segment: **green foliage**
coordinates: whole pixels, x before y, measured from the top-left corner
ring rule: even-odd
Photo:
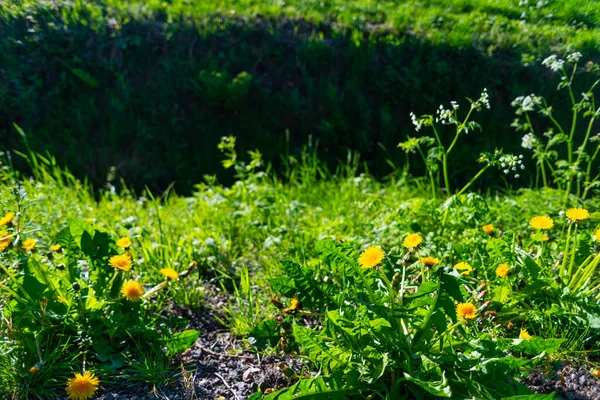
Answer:
[[[384,262],[372,269],[361,269],[357,262],[358,256],[348,244],[326,239],[315,246],[323,263],[305,267],[291,262],[284,263],[284,277],[271,280],[272,287],[283,295],[301,300],[302,308],[283,312],[293,325],[293,344],[325,376],[317,378],[302,378],[293,387],[263,397],[267,399],[294,396],[313,398],[346,398],[358,390],[363,395],[380,398],[469,397],[495,399],[529,394],[528,389],[513,380],[521,368],[559,350],[565,340],[534,337],[530,339],[499,339],[482,332],[481,328],[489,325],[484,318],[477,324],[459,314],[464,295],[461,287],[470,285],[469,278],[454,274],[450,268],[440,267],[431,272],[430,279],[415,289],[407,271],[409,252],[403,255],[403,261],[396,266]],[[491,239],[487,246],[495,258],[508,255],[507,244],[499,239]],[[321,329],[311,329],[296,323],[299,315],[310,315],[321,319]],[[281,340],[290,341],[285,332],[290,330],[283,327]],[[476,292],[471,302],[480,297]],[[326,270],[327,280],[321,277]]]
[[[451,187],[463,187],[478,170],[471,148],[492,153],[496,147],[511,153],[519,149],[519,141],[507,133],[512,114],[509,101],[525,93],[538,93],[554,105],[558,122],[569,121],[571,101],[554,94],[539,63],[545,56],[580,50],[587,59],[597,59],[599,44],[598,9],[593,2],[562,0],[533,6],[511,0],[396,1],[332,0],[322,4],[307,0],[275,1],[101,0],[61,2],[6,0],[0,6],[0,116],[1,151],[23,148],[21,138],[13,123],[18,123],[28,135],[31,148],[45,155],[46,149],[81,179],[89,179],[98,187],[124,179],[139,191],[147,184],[154,190],[163,190],[176,180],[177,190],[189,194],[202,174],[217,174],[223,182],[232,183],[231,175],[219,169],[220,155],[212,151],[223,136],[236,135],[242,152],[259,147],[266,162],[282,169],[281,153],[298,158],[310,136],[318,145],[319,155],[334,169],[350,148],[361,153],[361,159],[373,175],[385,176],[406,159],[394,146],[411,135],[409,112],[427,113],[454,98],[460,102],[487,87],[496,107],[477,117],[484,133],[469,134],[452,152],[448,167]],[[483,187],[505,187],[501,174],[490,172],[478,182]],[[424,171],[413,155],[407,156],[417,177]],[[448,145],[455,135],[451,130],[440,130],[440,139]],[[589,82],[582,82],[573,93],[587,92]],[[574,132],[580,144],[585,134],[584,127]],[[521,178],[514,185],[527,186],[530,182]],[[378,156],[380,146],[387,148],[385,157]],[[440,155],[431,153],[430,168]],[[17,159],[14,167],[27,170]]]
[[[114,374],[125,366],[127,358],[149,358],[138,355],[139,351],[152,349],[163,358],[162,364],[169,366],[170,360],[159,351],[165,345],[169,357],[190,347],[199,336],[199,332],[190,330],[175,333],[179,324],[165,320],[155,313],[153,305],[147,301],[148,296],[165,287],[167,282],[160,283],[144,295],[143,291],[131,294],[124,289],[140,274],[125,267],[116,268],[113,257],[122,257],[130,266],[136,256],[136,249],[121,249],[106,229],[89,221],[76,220],[61,222],[67,225],[54,236],[52,240],[41,245],[34,239],[39,233],[35,219],[40,217],[31,213],[34,202],[28,199],[28,193],[21,187],[17,186],[12,189],[11,197],[1,205],[15,211],[12,220],[3,222],[6,229],[0,233],[3,242],[0,263],[2,282],[0,286],[0,298],[2,313],[3,348],[9,350],[0,363],[3,371],[0,386],[4,392],[26,397],[30,391],[36,396],[57,396],[46,393],[64,387],[67,376],[80,371],[82,361],[86,369],[102,370],[104,374]],[[58,360],[67,357],[68,363]],[[140,347],[135,343],[144,343],[144,348]]]
[[[531,368],[569,357],[599,354],[600,325],[596,258],[598,251],[598,198],[564,200],[564,191],[550,189],[458,194],[446,198],[430,196],[430,189],[399,173],[384,183],[357,171],[357,158],[352,155],[333,172],[318,160],[313,147],[306,147],[299,157],[287,157],[285,181],[263,164],[260,152],[240,152],[235,139],[227,136],[220,145],[227,166],[235,170],[236,183],[227,188],[208,175],[190,197],[179,196],[171,189],[161,195],[108,186],[94,193],[54,163],[52,157],[25,153],[36,178],[29,179],[9,168],[0,186],[0,219],[2,223],[0,261],[0,299],[4,315],[0,327],[0,389],[17,397],[62,395],[66,379],[83,367],[96,372],[102,382],[136,382],[158,389],[175,383],[172,355],[193,343],[198,337],[178,315],[179,306],[201,305],[208,296],[224,299],[216,313],[232,334],[258,352],[295,354],[304,364],[301,371],[286,370],[291,387],[271,396],[301,396],[319,398],[418,398],[449,397],[493,399],[529,395],[517,379]],[[373,244],[386,251],[376,268],[361,269],[357,261],[360,253]],[[129,279],[139,280],[147,291],[141,302],[123,300],[121,287]],[[130,254],[134,267],[129,271],[117,271],[109,265],[111,256]],[[528,222],[535,215],[551,216],[555,226],[541,232]],[[589,209],[590,218],[573,221],[564,215],[569,206]],[[418,232],[422,243],[408,250],[405,237]],[[461,303],[472,303],[475,309],[471,319],[456,307]],[[166,282],[162,269],[171,267],[180,277]],[[133,243],[127,249],[117,246],[116,239],[126,237]],[[28,238],[37,241],[31,250],[22,248]],[[456,269],[458,262],[468,263],[473,270]],[[435,258],[428,265],[421,260],[427,256]]]

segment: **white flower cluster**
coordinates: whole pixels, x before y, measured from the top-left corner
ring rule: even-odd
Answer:
[[[437,118],[436,116],[435,123],[440,122],[444,125],[450,124],[454,124],[458,123],[458,122],[454,116],[454,114],[453,110],[449,109],[445,109],[443,105],[440,105],[436,113],[437,113]]]
[[[534,94],[529,94],[531,95],[517,97],[510,105],[514,107],[518,107],[517,114],[522,114],[520,113],[534,111],[536,105],[540,105],[542,102],[542,97],[538,96]]]
[[[582,53],[578,52],[574,52],[574,53],[569,54],[566,59],[568,63],[574,63],[578,62],[581,58],[582,57]]]
[[[530,132],[523,136],[521,146],[526,149],[532,150],[539,142],[538,138],[536,137],[534,133]]]
[[[486,88],[484,88],[482,93],[479,99],[474,103],[474,108],[475,106],[478,110],[480,107],[484,107],[489,110],[490,108],[489,95]]]
[[[417,132],[421,129],[423,125],[422,121],[417,119],[415,114],[412,112],[411,111],[410,115],[412,122],[415,127],[415,129]]]
[[[524,170],[525,168],[522,161],[523,155],[516,156],[511,154],[507,154],[501,156],[499,160],[500,166],[505,174],[509,174],[511,171],[515,172],[514,177],[519,179],[520,175],[516,172],[519,170]]]
[[[542,65],[543,65],[549,68],[553,71],[555,72],[560,71],[563,67],[565,63],[565,61],[564,60],[559,58],[555,55],[552,55],[543,60]]]

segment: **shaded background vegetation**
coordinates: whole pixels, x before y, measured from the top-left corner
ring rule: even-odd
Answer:
[[[208,2],[139,0],[49,1],[11,0],[0,3],[0,146],[6,150],[24,146],[12,123],[23,127],[35,152],[48,150],[80,177],[87,176],[98,185],[104,183],[109,172],[138,188],[147,185],[159,191],[175,180],[179,191],[186,193],[206,174],[220,174],[220,180],[227,181],[216,146],[222,136],[235,135],[241,151],[257,148],[277,167],[283,154],[296,154],[309,139],[318,144],[319,155],[331,164],[345,158],[349,149],[359,151],[367,169],[380,177],[393,171],[389,164],[401,165],[406,157],[395,145],[414,132],[408,113],[434,113],[440,103],[477,97],[484,87],[489,90],[493,109],[476,115],[484,130],[470,135],[451,159],[454,182],[464,182],[476,169],[477,152],[501,147],[508,151],[520,151],[520,136],[510,126],[514,114],[509,103],[518,95],[533,93],[546,95],[568,116],[570,105],[556,90],[557,80],[539,62],[549,54],[582,51],[585,59],[598,59],[600,39],[600,9],[597,2],[579,3],[569,0],[519,5],[518,1],[453,0],[449,1],[271,1],[225,0]],[[504,186],[492,174],[484,184]]]

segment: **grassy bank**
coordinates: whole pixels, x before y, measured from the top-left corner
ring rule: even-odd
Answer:
[[[171,190],[159,196],[107,187],[99,193],[37,156],[34,180],[3,167],[0,189],[2,225],[11,239],[0,253],[3,268],[0,295],[6,318],[1,321],[0,390],[17,398],[64,396],[67,379],[83,369],[94,372],[101,382],[101,394],[126,384],[141,390],[190,395],[203,387],[181,386],[199,365],[178,365],[173,356],[191,346],[201,333],[186,329],[186,321],[169,313],[173,309],[196,310],[215,294],[206,288],[207,283],[232,296],[215,312],[238,342],[237,348],[268,354],[289,354],[301,357],[305,369],[290,372],[288,385],[303,377],[292,390],[307,394],[325,385],[336,385],[340,394],[369,393],[379,397],[406,388],[425,394],[467,393],[490,399],[530,393],[514,379],[530,369],[544,369],[555,361],[575,358],[592,371],[598,351],[598,236],[600,204],[597,197],[585,202],[555,190],[473,193],[436,200],[419,180],[395,179],[383,183],[357,171],[351,162],[332,172],[309,151],[289,170],[285,181],[249,162],[236,158],[237,181],[228,188],[210,180],[197,185],[192,196],[180,197]],[[372,244],[386,252],[377,269],[360,254]],[[405,349],[405,334],[388,328],[393,324],[415,324],[406,332],[421,345]],[[406,315],[394,319],[388,308],[387,291],[405,293],[393,301]],[[411,361],[425,357],[438,367],[406,364],[402,351],[414,351]],[[393,386],[403,368],[411,368],[411,380],[404,386]],[[129,258],[132,268],[121,270],[112,264],[114,255]],[[142,299],[124,289],[128,282],[140,283]],[[364,370],[346,358],[352,352],[370,367]],[[477,308],[465,318],[457,302]],[[360,343],[347,334],[353,329],[361,329]],[[311,384],[310,370],[326,374]],[[324,329],[310,330],[306,320]],[[341,368],[349,368],[352,374],[340,376]],[[173,280],[165,269],[181,275]],[[381,373],[375,367],[388,359]],[[591,213],[568,211],[583,207]],[[369,321],[369,328],[352,321]]]
[[[303,145],[311,139],[331,168],[346,157],[347,149],[359,151],[370,172],[383,177],[406,159],[395,145],[413,133],[408,112],[431,113],[440,104],[475,96],[487,87],[495,107],[479,116],[484,133],[468,137],[471,146],[490,151],[499,146],[513,152],[521,145],[509,123],[514,117],[510,102],[517,96],[532,93],[544,94],[557,107],[559,120],[568,119],[568,101],[554,92],[558,80],[539,64],[549,54],[577,50],[584,52],[585,60],[597,58],[597,10],[592,3],[581,6],[569,1],[521,5],[510,1],[396,2],[336,1],[322,5],[306,1],[276,2],[226,1],[213,2],[105,1],[46,2],[8,1],[1,5],[0,131],[5,149],[22,148],[22,143],[13,126],[15,122],[28,133],[31,146],[38,151],[49,150],[64,165],[100,185],[110,178],[124,178],[139,190],[148,185],[159,191],[175,181],[179,191],[189,192],[202,175],[216,173],[228,183],[232,177],[222,172],[214,149],[222,136],[234,134],[242,151],[260,148],[277,169],[282,167],[281,154],[299,155]],[[458,148],[451,179],[457,184],[477,170],[474,163],[457,161],[471,159],[467,147]]]

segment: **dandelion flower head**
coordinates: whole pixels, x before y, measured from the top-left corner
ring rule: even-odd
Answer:
[[[36,240],[34,239],[28,239],[24,241],[22,246],[24,250],[29,251],[30,251],[34,249],[36,244]]]
[[[0,231],[0,252],[4,250],[9,246],[12,241],[12,237],[10,235],[7,231]]]
[[[418,233],[414,233],[407,235],[403,242],[403,246],[410,249],[415,248],[421,244],[423,239],[422,238]]]
[[[482,227],[482,228],[485,233],[488,234],[488,235],[493,233],[495,229],[493,225],[492,224],[488,224]]]
[[[374,246],[370,246],[362,252],[358,258],[358,262],[361,267],[365,269],[368,268],[372,268],[380,264],[383,259],[384,255],[383,250],[378,247]]]
[[[554,222],[551,217],[545,216],[534,216],[530,221],[530,226],[535,229],[539,230],[548,229],[552,228],[554,226]]]
[[[458,270],[462,275],[469,275],[472,270],[473,269],[471,265],[465,262],[460,262],[453,267]]]
[[[586,220],[590,218],[590,215],[589,211],[583,208],[572,208],[568,210],[567,209],[566,215],[570,220],[574,222]]]
[[[139,301],[144,293],[144,290],[139,282],[132,280],[124,283],[121,290],[121,294],[129,301]]]
[[[129,237],[125,237],[121,238],[116,241],[116,245],[119,247],[126,249],[130,247],[131,247],[132,243]]]
[[[466,302],[468,303],[458,303],[458,304],[456,308],[457,317],[460,319],[466,319],[464,320],[473,319],[476,317],[476,309],[474,305],[470,302]]]
[[[426,266],[433,266],[439,264],[440,260],[438,258],[430,256],[428,256],[420,259],[421,263],[425,265]]]
[[[13,219],[15,215],[15,213],[13,212],[8,212],[4,217],[0,218],[0,226],[3,226],[9,224]]]
[[[523,340],[528,340],[532,338],[532,334],[531,336],[526,329],[521,329],[520,332],[519,338]]]
[[[160,273],[166,278],[172,280],[178,280],[179,277],[179,273],[173,269],[171,268],[162,268],[161,270],[160,268]]]
[[[499,264],[496,270],[496,275],[499,277],[505,277],[509,275],[510,269],[508,265],[504,264]]]
[[[79,373],[76,373],[74,378],[68,379],[66,389],[67,394],[70,400],[86,400],[92,398],[97,390],[99,385],[99,379],[95,377],[93,373],[86,371],[83,375]]]
[[[113,267],[120,270],[124,271],[128,271],[131,269],[132,265],[132,261],[130,256],[126,254],[124,255],[118,255],[112,256],[109,260],[109,264]]]

